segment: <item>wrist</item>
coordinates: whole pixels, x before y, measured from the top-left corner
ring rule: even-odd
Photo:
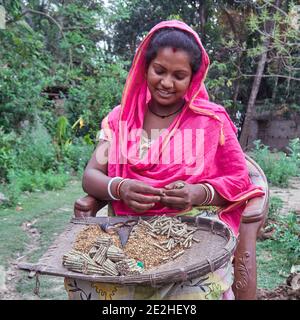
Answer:
[[[121,189],[125,182],[131,179],[125,178],[124,178],[120,181],[119,181],[116,187],[116,194],[119,199],[122,199],[121,193]]]
[[[120,199],[117,195],[116,190],[119,183],[122,179],[121,177],[112,177],[108,184],[107,190],[111,201],[112,200],[120,200]]]
[[[194,186],[194,190],[192,193],[192,204],[195,205],[204,206],[209,205],[213,202],[215,193],[213,188],[212,186],[207,184],[208,183],[202,183],[193,185]]]
[[[204,201],[206,197],[206,192],[202,185],[200,184],[196,184],[192,185],[192,205],[199,205],[204,202]]]

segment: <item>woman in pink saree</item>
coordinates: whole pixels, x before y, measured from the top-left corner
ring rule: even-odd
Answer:
[[[238,235],[241,214],[248,199],[264,194],[262,190],[250,182],[244,155],[238,142],[236,134],[237,130],[224,108],[210,101],[204,83],[209,65],[209,58],[197,34],[183,22],[173,20],[162,22],[155,26],[144,39],[137,50],[123,92],[121,104],[113,109],[103,121],[100,141],[84,172],[83,185],[84,191],[100,200],[110,200],[111,213],[115,215],[168,215],[199,214],[198,207],[209,205],[216,209],[213,218],[221,220],[231,228],[234,234]],[[144,288],[140,286],[114,291],[114,298],[119,299],[234,299],[231,287],[233,280],[233,269],[231,263],[204,277],[178,284],[173,283],[159,288]]]

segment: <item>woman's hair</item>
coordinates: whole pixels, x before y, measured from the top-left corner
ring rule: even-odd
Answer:
[[[152,38],[146,52],[146,66],[147,69],[151,62],[157,55],[159,49],[169,47],[174,48],[181,49],[185,51],[189,54],[190,58],[190,63],[193,75],[197,72],[200,66],[201,62],[201,50],[199,46],[193,36],[187,32],[176,28],[163,28],[155,33]]]

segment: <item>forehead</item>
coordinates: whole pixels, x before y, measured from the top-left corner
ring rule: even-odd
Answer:
[[[153,64],[159,64],[168,69],[181,70],[185,70],[189,71],[191,70],[190,61],[191,63],[189,54],[185,51],[184,50],[170,47],[165,47],[167,48],[160,48],[158,51],[156,56],[152,61]]]

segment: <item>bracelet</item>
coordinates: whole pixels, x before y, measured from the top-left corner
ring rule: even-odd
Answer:
[[[125,178],[123,179],[119,182],[117,186],[116,193],[118,198],[121,199],[120,191],[121,185],[127,180],[131,180],[127,178]]]
[[[119,201],[120,199],[113,196],[113,194],[111,192],[111,185],[113,182],[114,181],[117,179],[123,179],[120,177],[114,177],[112,178],[111,178],[109,182],[107,187],[107,191],[110,197],[114,200],[115,200]]]
[[[204,201],[199,205],[202,206],[206,205],[209,201],[211,197],[210,190],[205,184],[201,184],[201,185],[204,189],[206,194]]]
[[[215,194],[214,188],[209,184],[208,183],[204,183],[209,189],[211,194],[211,198],[207,204],[208,205],[210,205],[212,202],[214,198]]]

